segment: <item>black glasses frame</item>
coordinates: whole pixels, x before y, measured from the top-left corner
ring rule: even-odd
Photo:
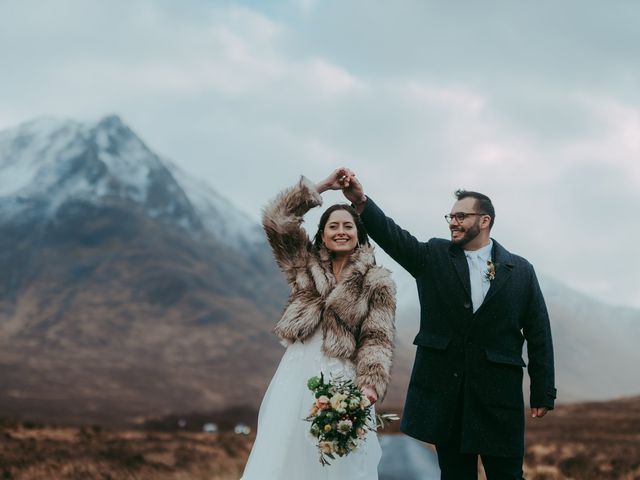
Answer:
[[[455,218],[458,223],[462,223],[468,216],[475,216],[490,215],[486,213],[477,213],[455,212],[457,213],[449,214],[445,214],[444,217],[446,221],[450,224],[453,220]]]

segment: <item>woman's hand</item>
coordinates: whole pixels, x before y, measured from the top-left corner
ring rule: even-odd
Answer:
[[[316,188],[320,194],[328,190],[341,190],[346,187],[345,182],[348,177],[350,172],[345,168],[338,168],[331,173],[327,178],[317,184]]]
[[[362,390],[365,396],[368,398],[372,405],[377,401],[378,397],[376,392],[375,389],[367,385],[366,385],[362,387]]]

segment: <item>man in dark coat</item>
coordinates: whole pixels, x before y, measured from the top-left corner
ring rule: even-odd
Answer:
[[[509,252],[489,236],[496,215],[490,198],[477,192],[456,191],[457,200],[447,218],[452,240],[433,238],[423,243],[400,227],[367,196],[352,171],[340,168],[336,174],[342,178],[344,194],[358,210],[371,238],[416,279],[421,309],[420,329],[414,341],[417,350],[400,429],[408,435],[436,446],[443,480],[477,479],[477,459],[480,454],[488,479],[521,479],[524,450],[524,405],[522,389],[523,371],[522,347],[526,339],[529,363],[531,416],[540,418],[553,408],[555,397],[553,351],[549,320],[544,300],[532,265],[525,259]]]

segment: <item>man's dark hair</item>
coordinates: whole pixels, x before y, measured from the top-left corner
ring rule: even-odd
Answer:
[[[468,191],[463,189],[459,189],[454,192],[455,197],[459,200],[470,197],[476,199],[475,209],[476,207],[476,213],[480,213],[488,215],[491,217],[489,228],[491,229],[494,223],[495,217],[495,210],[491,201],[489,197],[481,193],[473,191]]]

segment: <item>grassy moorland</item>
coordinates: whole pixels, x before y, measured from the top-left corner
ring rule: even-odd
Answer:
[[[213,434],[190,432],[155,432],[132,430],[109,431],[96,427],[87,428],[69,427],[49,427],[18,424],[4,425],[0,437],[0,480],[86,480],[90,479],[113,480],[135,479],[140,480],[226,480],[239,478],[251,445],[251,439],[226,432]]]
[[[56,427],[5,421],[0,423],[0,480],[84,480],[93,479],[116,480],[238,480],[254,438],[229,432],[211,433],[130,429],[109,430],[98,427]],[[528,422],[525,475],[528,480],[640,480],[640,397],[616,401],[560,406],[545,419]]]
[[[616,401],[587,403],[560,406],[542,420],[529,420],[527,427],[527,449],[525,461],[530,468],[529,480],[552,480],[569,478],[577,480],[640,480],[640,396]]]

